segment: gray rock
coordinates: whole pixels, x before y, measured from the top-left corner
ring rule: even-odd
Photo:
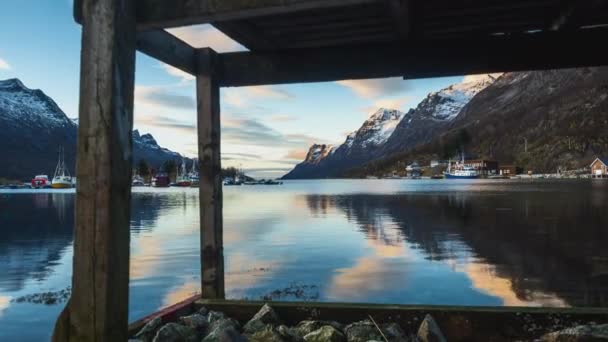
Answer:
[[[302,337],[297,334],[295,330],[284,325],[280,325],[277,329],[277,332],[286,340],[292,342],[300,342],[304,341]]]
[[[208,328],[209,324],[206,317],[200,314],[196,313],[188,316],[179,317],[179,322],[183,325],[195,329],[199,334],[204,335]]]
[[[271,326],[269,326],[264,329],[256,332],[253,334],[248,336],[250,342],[292,342],[287,338],[286,338]]]
[[[228,326],[223,329],[216,329],[210,332],[201,342],[248,342],[248,339],[240,334],[233,326]]]
[[[221,312],[213,311],[209,311],[206,316],[207,318],[208,323],[212,324],[213,323],[218,320],[226,318],[225,314]]]
[[[158,330],[152,342],[193,342],[198,341],[199,337],[197,333],[194,329],[175,323],[168,323]]]
[[[202,307],[198,310],[198,314],[205,316],[209,313],[209,311],[206,307]]]
[[[280,324],[280,320],[275,312],[268,304],[264,304],[264,305],[254,316],[254,317],[245,324],[243,329],[246,334],[252,334],[258,331],[264,330],[267,325],[275,326]]]
[[[317,330],[310,333],[304,336],[304,341],[309,342],[341,342],[345,341],[345,337],[342,333],[332,326],[326,325]]]
[[[334,326],[333,327],[340,331],[342,331],[343,327],[340,323],[332,321],[310,320],[305,320],[298,323],[294,330],[297,335],[303,337],[308,334],[319,329],[326,325]]]
[[[344,329],[345,334],[348,342],[366,342],[370,340],[384,340],[382,336],[376,327],[372,322],[368,320],[363,320],[365,321],[356,322],[349,325]]]
[[[162,320],[160,317],[156,317],[145,324],[142,328],[133,338],[140,340],[144,342],[151,342],[156,334],[157,330],[162,326]]]
[[[208,329],[209,333],[203,340],[205,342],[225,342],[246,341],[246,339],[238,332],[239,328],[239,324],[236,320],[229,318],[225,318],[222,313],[222,317],[217,316],[210,325]]]
[[[417,335],[418,340],[421,342],[447,342],[447,340],[444,336],[439,327],[431,315],[427,314],[424,319],[419,328]]]
[[[386,323],[388,324],[383,324],[381,327],[382,331],[389,342],[406,342],[410,340],[411,339],[407,338],[405,333],[398,324],[394,323]]]
[[[608,341],[608,324],[604,324],[600,325],[582,325],[546,334],[541,337],[541,341],[550,342],[587,342],[604,341]]]

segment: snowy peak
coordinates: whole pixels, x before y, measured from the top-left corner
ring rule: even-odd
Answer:
[[[450,121],[456,118],[464,106],[477,94],[493,83],[502,74],[483,74],[481,75],[473,75],[465,76],[461,83],[453,84],[437,92],[430,93],[421,103],[419,106],[426,106],[430,104],[434,107],[429,116],[438,120],[445,120]]]
[[[322,160],[333,153],[334,149],[333,145],[323,144],[314,144],[310,147],[304,162],[311,164],[318,164]]]
[[[387,141],[403,117],[405,113],[394,109],[380,108],[365,121],[359,130],[355,132],[354,137],[352,134],[348,136],[345,144],[352,146],[353,144],[358,145],[364,148],[374,146],[378,146]]]

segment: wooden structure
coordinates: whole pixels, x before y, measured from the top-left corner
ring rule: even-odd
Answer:
[[[499,173],[499,165],[497,161],[494,160],[477,159],[473,160],[465,160],[464,163],[465,166],[469,166],[474,168],[482,175],[495,175]]]
[[[201,258],[201,289],[203,298],[221,299],[224,295],[222,225],[222,196],[220,176],[220,124],[219,87],[327,81],[398,76],[408,78],[459,75],[477,73],[602,65],[608,63],[608,50],[603,47],[608,39],[608,2],[601,0],[570,1],[565,0],[173,0],[74,0],[74,17],[82,26],[82,42],[77,173],[78,177],[72,289],[72,297],[57,321],[53,337],[54,341],[123,341],[127,339],[128,313],[130,180],[132,164],[131,147],[135,61],[135,51],[139,50],[163,62],[196,76],[199,159],[202,167],[200,186]],[[208,48],[196,49],[166,32],[166,27],[210,23],[246,47],[250,51],[219,54]]]
[[[509,176],[514,176],[523,173],[523,168],[519,167],[515,165],[500,165],[499,168],[499,173],[500,175]]]
[[[608,178],[608,158],[597,158],[590,164],[591,170],[591,174],[593,178]]]

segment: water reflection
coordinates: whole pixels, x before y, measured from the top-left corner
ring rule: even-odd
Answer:
[[[509,193],[431,193],[391,195],[306,195],[312,215],[332,207],[339,208],[349,220],[356,222],[358,227],[373,244],[382,244],[394,253],[406,255],[414,250],[422,251],[421,256],[431,261],[440,261],[452,266],[456,272],[464,272],[471,281],[474,288],[500,298],[503,305],[588,306],[603,306],[607,303],[606,292],[608,285],[608,251],[605,247],[608,242],[608,221],[604,202],[600,200],[604,195],[590,194],[584,191],[534,192],[521,191]],[[376,283],[390,284],[396,281],[394,272],[383,272],[384,268],[390,265],[380,253],[359,259],[351,268],[340,270],[334,286],[344,292],[347,287],[353,288],[350,292],[369,291],[374,282],[366,283],[363,278],[374,279]],[[386,234],[392,229],[397,229],[399,233]],[[404,239],[405,245],[399,242]]]
[[[608,182],[512,183],[478,181],[469,183],[432,181],[327,181],[288,182],[280,187],[232,187],[224,189],[225,284],[227,297],[256,299],[292,286],[314,290],[302,296],[272,296],[282,300],[307,300],[421,304],[542,306],[605,306],[608,301],[608,213],[606,209]],[[0,340],[47,340],[60,307],[10,303],[11,299],[32,293],[62,290],[70,284],[72,255],[74,194],[69,192],[0,193]],[[136,319],[199,291],[200,275],[198,189],[157,189],[139,188],[133,193],[131,220],[131,248],[130,319]]]

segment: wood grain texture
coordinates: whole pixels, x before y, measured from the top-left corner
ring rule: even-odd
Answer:
[[[196,80],[197,96],[198,151],[200,164],[200,185],[199,189],[201,237],[201,292],[203,298],[225,298],[224,279],[223,235],[221,162],[220,155],[220,102],[218,68],[218,61],[219,57],[212,49],[200,49],[198,53],[198,72]]]
[[[164,63],[174,67],[190,74],[196,73],[195,56],[196,50],[190,45],[164,30],[153,30],[149,31],[142,31],[137,33],[137,50]]]
[[[131,0],[83,0],[80,4],[83,16],[78,140],[76,174],[78,181],[76,198],[72,296],[57,322],[52,341],[127,341],[128,317],[129,251],[130,233],[129,229],[132,161],[131,133],[133,124],[133,109],[136,29],[135,20],[135,9]]]

